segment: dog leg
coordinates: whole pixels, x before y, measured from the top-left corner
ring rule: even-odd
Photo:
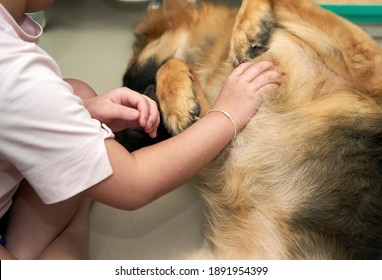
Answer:
[[[267,50],[267,46],[272,30],[275,25],[272,8],[272,4],[270,0],[243,0],[238,14],[234,26],[230,44],[230,59],[235,62],[236,65],[248,59],[256,57]]]
[[[170,59],[159,69],[156,76],[157,90],[157,96],[165,126],[171,134],[178,134],[198,120],[200,116],[204,115],[211,106],[202,91],[196,78],[191,71],[190,66],[183,61],[178,59]]]

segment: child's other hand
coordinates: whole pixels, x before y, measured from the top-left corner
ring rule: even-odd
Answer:
[[[151,137],[156,138],[157,130],[160,120],[158,108],[156,102],[146,96],[125,87],[122,87],[111,91],[102,95],[86,99],[83,99],[85,106],[93,117],[106,124],[114,131],[119,131],[128,127],[139,126],[143,128]]]

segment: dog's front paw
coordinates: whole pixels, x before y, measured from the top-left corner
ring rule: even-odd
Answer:
[[[164,123],[169,132],[174,135],[179,133],[187,128],[200,118],[201,108],[195,92],[194,79],[189,67],[185,62],[177,59],[171,59],[164,64],[158,71],[156,76],[157,92],[156,92],[160,109]]]
[[[261,20],[258,21],[250,18],[246,19],[239,17],[236,21],[233,31],[230,44],[230,59],[236,63],[234,64],[238,64],[247,60],[258,56],[268,50],[268,45],[275,22],[271,14],[267,14],[267,16]]]

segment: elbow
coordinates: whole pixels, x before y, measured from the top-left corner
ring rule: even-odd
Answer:
[[[147,203],[139,202],[135,202],[137,201],[130,203],[123,203],[123,204],[118,206],[114,205],[108,205],[117,208],[121,210],[128,211],[134,211],[138,210],[146,205],[147,205]]]
[[[105,187],[96,186],[88,189],[84,194],[92,199],[101,203],[121,210],[130,211],[134,211],[139,209],[145,206],[158,198],[163,195],[159,192],[152,191],[153,188],[142,187],[142,184],[132,184],[136,187],[123,187],[119,186],[114,188],[109,186]]]
[[[120,197],[116,199],[109,201],[100,202],[104,203],[112,207],[117,208],[121,210],[128,211],[133,211],[138,210],[147,205],[156,199],[158,197],[140,193],[138,194],[133,192],[128,196],[130,197]]]
[[[151,196],[147,194],[137,195],[136,196],[132,195],[132,197],[120,205],[122,207],[117,207],[123,210],[129,211],[133,211],[138,210],[149,204],[158,198],[160,196]]]

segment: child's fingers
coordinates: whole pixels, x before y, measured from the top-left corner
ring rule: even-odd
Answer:
[[[152,136],[156,137],[156,131],[160,120],[158,108],[156,102],[148,97],[137,92],[127,88],[123,88],[121,92],[121,100],[122,98],[121,104],[127,107],[133,108],[137,110],[139,114],[138,124],[148,133]]]
[[[251,83],[252,83],[254,87],[253,90],[256,91],[260,90],[260,89],[269,84],[271,84],[276,85],[281,83],[280,79],[282,75],[281,73],[275,70],[270,70],[261,74],[254,79]]]
[[[262,61],[257,63],[249,62],[243,63],[238,66],[232,73],[235,75],[244,77],[247,80],[251,80],[255,77],[259,75],[261,73],[268,70],[272,69],[275,65],[273,62],[269,61]]]
[[[265,94],[271,93],[277,90],[280,86],[280,84],[276,83],[269,83],[263,86],[263,87],[258,90],[260,90],[262,95]]]
[[[140,116],[140,112],[138,110],[124,106],[116,104],[113,104],[108,111],[109,116],[107,117],[110,119],[121,119],[127,121],[133,121],[137,120]]]
[[[266,72],[269,71],[275,67],[275,65],[273,62],[269,61],[261,61],[261,62],[254,64],[251,65],[242,73],[241,78],[245,80],[243,81],[251,82],[261,76],[261,74]]]
[[[148,106],[148,115],[145,127],[144,127],[146,132],[152,137],[156,137],[156,132],[160,122],[160,120],[159,111],[156,102],[148,97],[144,96],[146,98]]]
[[[253,65],[253,63],[251,62],[245,62],[240,64],[235,68],[234,69],[231,74],[231,75],[235,75],[239,76],[243,74],[247,69]]]

